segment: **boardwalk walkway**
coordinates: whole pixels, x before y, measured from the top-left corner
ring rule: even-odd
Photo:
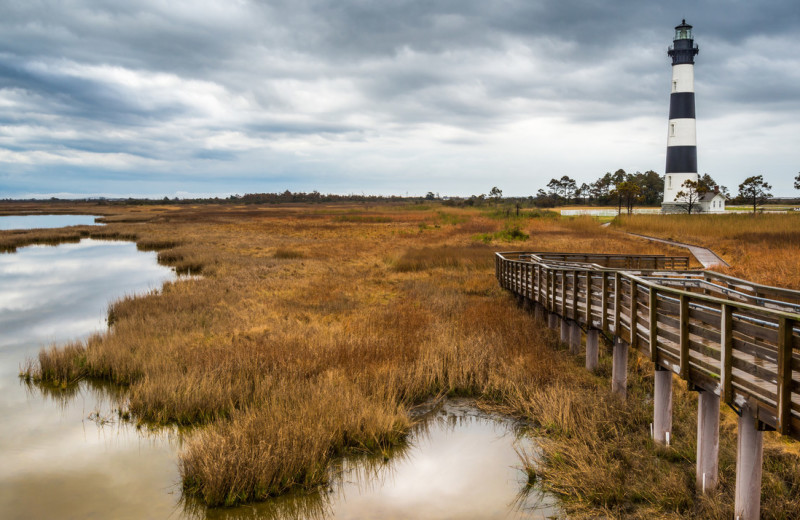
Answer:
[[[552,329],[561,324],[562,340],[569,343],[572,353],[580,352],[582,331],[586,331],[586,367],[597,368],[598,339],[601,335],[613,340],[612,390],[624,398],[626,394],[628,349],[635,349],[655,364],[653,438],[658,443],[670,442],[673,374],[686,381],[689,388],[698,391],[697,487],[705,491],[715,488],[718,480],[719,404],[727,404],[740,416],[737,452],[736,515],[743,520],[759,517],[764,430],[773,430],[800,441],[800,292],[765,286],[706,270],[688,270],[689,257],[650,255],[605,255],[589,253],[507,252],[496,254],[496,275],[500,285],[534,308],[538,317],[547,316]]]
[[[729,267],[729,264],[711,250],[704,247],[648,236],[630,232],[626,234],[652,241],[663,243],[688,249],[697,260],[702,264],[704,268],[708,268],[719,265]]]

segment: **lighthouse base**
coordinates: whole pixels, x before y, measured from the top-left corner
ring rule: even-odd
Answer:
[[[682,203],[672,202],[663,202],[661,206],[661,214],[684,214],[688,213],[686,204]],[[692,213],[701,213],[702,209],[699,204],[695,204],[695,205],[692,209]]]

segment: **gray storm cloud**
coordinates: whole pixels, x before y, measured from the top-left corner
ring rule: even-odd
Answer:
[[[663,170],[669,66],[665,53],[673,27],[684,17],[695,26],[699,45],[697,81],[700,168],[732,186],[749,174],[764,173],[778,190],[790,191],[789,174],[797,171],[798,153],[787,141],[799,131],[800,11],[792,1],[761,6],[748,2],[673,3],[668,6],[649,2],[409,1],[160,2],[134,1],[16,2],[4,6],[0,27],[0,193],[2,197],[55,193],[139,195],[317,189],[328,191],[477,193],[504,182],[508,193],[530,194],[552,177],[564,173],[588,180],[614,168]],[[741,123],[742,136],[729,130]]]

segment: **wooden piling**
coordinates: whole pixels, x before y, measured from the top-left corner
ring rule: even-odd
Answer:
[[[544,308],[541,304],[534,302],[534,315],[535,319],[542,322],[546,321],[546,313]]]
[[[595,328],[591,328],[587,331],[586,344],[586,369],[593,372],[593,371],[597,370],[599,362],[599,331]]]
[[[698,418],[696,483],[697,489],[704,493],[716,488],[718,480],[719,423],[720,397],[713,392],[701,390],[698,394]]]
[[[627,374],[628,348],[628,344],[621,338],[617,336],[614,343],[613,352],[612,379],[612,392],[624,399],[626,398]]]
[[[738,421],[738,429],[735,498],[735,505],[734,518],[741,520],[758,520],[760,516],[760,504],[763,452],[763,431],[759,430],[754,412],[750,406],[746,406],[741,409],[741,414]]]
[[[554,312],[550,312],[548,315],[548,327],[551,329],[555,330],[558,326],[559,318],[558,314]]]
[[[653,427],[653,438],[656,443],[666,445],[667,441],[667,434],[671,435],[672,425],[672,372],[656,366],[654,374],[654,404]]]
[[[577,321],[570,321],[570,353],[577,356],[580,352],[582,333],[580,326]]]

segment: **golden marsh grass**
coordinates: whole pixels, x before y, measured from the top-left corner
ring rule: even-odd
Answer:
[[[201,273],[202,277],[167,283],[160,292],[118,300],[109,311],[112,329],[81,344],[45,350],[26,372],[31,379],[62,384],[81,378],[100,378],[127,386],[119,405],[141,422],[197,425],[187,437],[179,462],[185,493],[210,505],[229,505],[323,484],[331,461],[346,452],[388,453],[410,430],[409,408],[432,396],[471,396],[485,406],[532,421],[544,447],[540,462],[529,469],[547,489],[559,494],[570,517],[729,517],[732,510],[735,437],[730,416],[723,420],[721,494],[707,499],[695,493],[693,464],[696,411],[693,394],[680,386],[675,394],[674,447],[663,449],[650,443],[652,370],[647,362],[631,355],[629,399],[624,404],[609,393],[610,358],[604,351],[599,372],[591,375],[559,345],[557,337],[500,290],[494,277],[494,250],[587,251],[613,253],[683,253],[599,227],[592,219],[512,218],[507,222],[475,210],[352,204],[279,207],[227,206],[112,208],[104,234],[131,237],[145,249],[158,249],[160,261]],[[790,515],[800,504],[798,459],[771,438],[766,454],[764,511],[773,516]],[[485,244],[476,236],[499,231],[507,225],[519,226],[529,239]],[[59,230],[25,237],[22,243],[62,239]],[[0,244],[18,244],[0,232]]]
[[[726,269],[718,268],[722,272],[763,284],[800,290],[800,214],[794,212],[786,214],[755,214],[687,215],[635,215],[618,217],[612,225],[636,233],[681,241],[711,248],[732,266]]]

